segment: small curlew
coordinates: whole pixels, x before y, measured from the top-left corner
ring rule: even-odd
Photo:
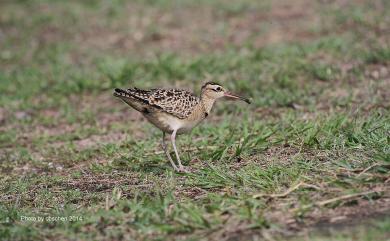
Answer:
[[[162,143],[163,149],[174,169],[179,172],[186,172],[185,168],[182,164],[176,146],[176,135],[188,132],[190,131],[208,116],[216,100],[223,97],[244,101],[250,104],[249,99],[239,96],[228,91],[220,85],[212,82],[208,82],[202,86],[200,98],[185,90],[173,89],[158,89],[144,90],[136,88],[131,88],[126,90],[115,88],[114,96],[121,99],[136,110],[142,113],[145,118],[163,132]],[[173,161],[167,149],[165,138],[166,133],[171,134],[171,141],[177,160],[178,166]]]

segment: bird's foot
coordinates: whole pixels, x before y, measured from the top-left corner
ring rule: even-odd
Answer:
[[[179,166],[178,171],[178,172],[183,173],[190,173],[191,172],[190,169],[183,166]]]

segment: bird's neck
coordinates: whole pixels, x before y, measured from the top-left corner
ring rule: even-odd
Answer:
[[[204,111],[208,114],[209,114],[214,104],[215,100],[214,98],[211,98],[206,95],[202,94],[200,100],[201,98],[201,102],[204,108]]]

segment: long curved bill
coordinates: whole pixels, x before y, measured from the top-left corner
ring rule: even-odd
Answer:
[[[227,92],[223,95],[226,97],[230,99],[234,99],[241,100],[249,104],[251,103],[249,99],[238,95],[231,92]]]

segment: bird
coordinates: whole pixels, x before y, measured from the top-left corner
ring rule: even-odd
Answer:
[[[180,172],[189,172],[182,164],[176,145],[176,136],[180,134],[188,133],[209,115],[216,100],[224,97],[233,100],[240,100],[249,104],[251,103],[249,99],[233,93],[229,91],[221,85],[215,82],[207,82],[201,86],[200,97],[186,90],[173,88],[167,89],[161,88],[157,88],[145,90],[134,87],[127,89],[115,88],[113,95],[123,101],[134,109],[139,112],[152,124],[162,131],[162,147],[167,157],[175,171]],[[175,153],[176,159],[178,165],[176,165],[169,153],[165,141],[165,134],[170,134],[170,139]]]

